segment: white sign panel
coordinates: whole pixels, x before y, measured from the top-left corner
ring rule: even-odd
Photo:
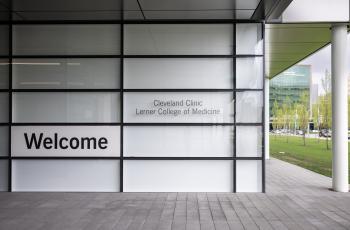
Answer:
[[[127,105],[124,110],[125,122],[175,122],[179,123],[183,122],[210,123],[228,123],[233,122],[233,94],[230,92],[208,93],[184,93],[126,93],[124,99],[124,104]]]
[[[16,126],[12,127],[11,138],[12,156],[25,156],[66,157],[101,157],[120,156],[120,126]]]

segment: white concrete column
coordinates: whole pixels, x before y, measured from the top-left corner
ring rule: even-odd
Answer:
[[[332,64],[332,144],[333,142],[332,149],[333,155],[332,168],[333,190],[340,192],[348,192],[349,189],[348,184],[348,124],[347,91],[347,28],[346,24],[334,24],[332,27],[332,36],[331,40],[332,48],[331,60]]]
[[[266,77],[265,80],[265,99],[264,103],[265,109],[265,115],[264,113],[265,118],[264,122],[265,128],[264,136],[265,154],[265,159],[269,159],[270,158],[269,145],[269,121],[270,117],[269,108],[269,78]]]

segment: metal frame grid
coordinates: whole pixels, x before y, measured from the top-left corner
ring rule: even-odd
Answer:
[[[236,55],[236,23],[260,23],[262,26],[262,39],[264,39],[264,21],[248,20],[129,20],[107,21],[12,21],[11,19],[7,22],[0,22],[0,24],[9,26],[9,55],[0,57],[9,59],[9,85],[8,89],[0,90],[0,92],[7,92],[9,97],[9,110],[9,123],[0,123],[0,126],[7,126],[9,138],[9,152],[8,156],[0,156],[0,160],[8,160],[8,191],[12,192],[12,161],[17,159],[26,160],[52,160],[56,159],[85,160],[107,159],[120,161],[120,192],[124,191],[123,185],[124,173],[123,165],[125,160],[233,160],[233,192],[237,192],[237,173],[236,160],[253,160],[262,162],[262,192],[265,192],[265,180],[264,125],[264,105],[262,109],[262,121],[259,123],[236,123],[236,92],[255,91],[262,92],[264,96],[265,86],[265,82],[262,89],[236,89],[236,58],[255,57],[263,57],[263,70],[265,70],[265,60],[264,58],[265,50],[264,46],[262,55]],[[233,141],[233,150],[232,157],[124,157],[123,146],[123,130],[125,126],[232,126],[234,130]],[[128,123],[124,122],[124,92],[232,92],[234,101],[234,123]],[[233,64],[233,89],[124,89],[124,59],[126,58],[232,58]],[[11,126],[120,126],[120,157],[14,157],[11,153]],[[231,24],[233,27],[233,49],[231,55],[124,55],[124,25],[128,24]],[[120,62],[120,89],[12,89],[12,60],[15,58],[115,58],[119,58]],[[12,119],[12,94],[15,92],[120,92],[120,122],[106,123],[54,123],[14,123]],[[116,24],[120,25],[120,55],[13,55],[12,46],[12,30],[13,26],[18,24],[34,25],[49,24]],[[236,150],[236,126],[258,126],[262,127],[262,157],[237,157]]]

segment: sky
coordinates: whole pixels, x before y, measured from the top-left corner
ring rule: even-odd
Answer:
[[[331,46],[329,45],[325,47],[319,51],[302,61],[297,64],[311,65],[312,79],[313,84],[318,84],[319,86],[319,90],[317,91],[322,94],[323,89],[322,91],[321,81],[324,77],[326,68],[330,73],[331,71]],[[347,49],[348,61],[348,72],[350,76],[350,35],[348,35],[348,45]]]

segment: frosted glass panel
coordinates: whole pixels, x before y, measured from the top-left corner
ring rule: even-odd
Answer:
[[[12,165],[13,185],[13,191],[55,191],[78,192],[115,192],[119,191],[119,161],[113,160],[15,160]]]
[[[93,88],[97,89],[106,88],[119,88],[119,66],[120,62],[119,59],[109,58],[99,58],[101,59],[90,58],[78,59],[72,58],[70,59],[15,59],[13,62],[13,87],[23,89],[40,89],[47,88],[51,89],[80,88],[84,88],[88,89]]]
[[[27,92],[23,93],[13,93],[13,121],[16,122],[93,122],[119,122],[119,100],[120,96],[119,93],[110,93],[100,92],[94,93],[90,92],[66,93],[52,93],[54,92],[46,93],[41,92],[39,93],[31,93]]]
[[[8,97],[8,93],[6,92],[2,93],[0,93],[0,122],[7,122],[9,121],[8,116],[9,118],[8,113],[9,115],[8,106],[9,101]]]
[[[259,126],[236,126],[236,145],[237,143],[236,149],[236,153],[238,157],[261,157],[262,153],[262,128]]]
[[[18,55],[22,54],[33,55],[70,55],[84,55],[101,54],[105,55],[110,54],[120,54],[120,29],[119,25],[108,25],[96,24],[94,25],[15,25],[13,28],[13,52]]]
[[[0,156],[8,156],[9,154],[8,145],[9,147],[9,138],[8,140],[9,128],[6,126],[0,126]]]
[[[233,184],[232,186],[233,177],[232,179],[233,165],[232,161],[205,161],[207,160],[195,161],[192,160],[188,161],[149,161],[130,160],[124,162],[124,188],[126,192],[232,192]]]
[[[237,183],[237,192],[262,192],[262,165],[261,161],[245,160],[238,160],[236,163],[237,170],[236,171],[237,175],[236,179]]]
[[[0,160],[0,191],[8,191],[8,160]]]
[[[9,60],[7,59],[0,59],[0,89],[8,89],[9,70]]]
[[[156,127],[143,126],[139,127],[129,126],[124,128],[124,156],[143,156],[150,157],[154,156],[167,157],[232,157],[233,149],[233,127],[225,126],[215,126],[211,127],[205,126],[193,126],[189,127],[183,126],[172,127],[174,126]]]
[[[126,122],[180,122],[215,123],[226,123],[233,122],[233,97],[232,93],[162,93],[124,93],[124,118]]]
[[[232,25],[224,24],[191,24],[183,24],[177,25],[165,24],[167,25],[155,24],[152,25],[148,24],[136,25],[133,24],[129,25],[125,25],[125,36],[124,40],[125,54],[150,54],[148,55],[164,54],[232,54],[233,40],[233,29]]]
[[[263,97],[263,93],[261,92],[253,92],[247,91],[245,92],[237,92],[236,99],[237,99],[236,108],[237,111],[236,116],[236,121],[238,122],[253,123],[257,123],[262,122],[262,117]]]
[[[257,58],[237,58],[236,61],[236,78],[237,88],[256,89],[262,89],[263,87],[263,60],[262,56]]]
[[[125,59],[124,62],[124,76],[125,88],[203,88],[233,89],[233,70],[232,59],[167,59]]]
[[[11,128],[11,156],[24,157],[32,156],[39,157],[116,157],[120,156],[120,126],[99,126],[95,125],[93,126],[13,126]]]
[[[245,23],[243,24],[236,24],[236,54],[262,54],[263,52],[263,48],[262,29],[261,24],[257,23]]]

